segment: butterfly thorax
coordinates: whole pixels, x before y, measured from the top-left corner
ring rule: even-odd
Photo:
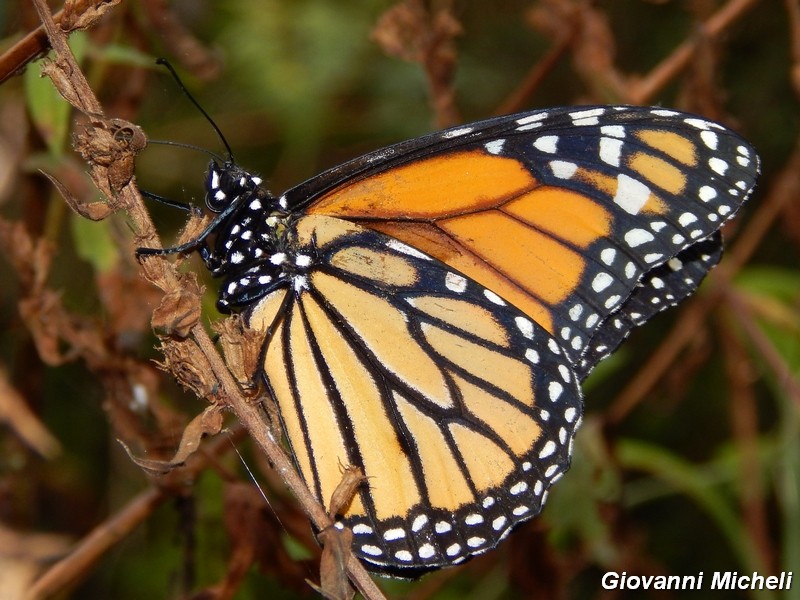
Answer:
[[[251,174],[233,163],[219,164],[212,160],[206,180],[206,204],[211,211],[219,214],[220,222],[214,228],[215,239],[203,255],[206,265],[213,275],[224,277],[217,304],[220,311],[227,312],[244,306],[291,281],[296,272],[294,222],[296,218],[282,204],[281,199],[273,196],[262,184],[261,178]]]

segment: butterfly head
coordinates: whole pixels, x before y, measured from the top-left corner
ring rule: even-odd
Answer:
[[[209,165],[206,180],[206,204],[209,210],[216,213],[224,212],[228,207],[244,198],[250,197],[259,191],[262,181],[260,177],[251,174],[232,162],[226,162],[221,164],[213,159]]]

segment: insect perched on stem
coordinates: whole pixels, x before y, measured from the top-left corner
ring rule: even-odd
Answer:
[[[206,179],[206,204],[216,217],[201,235],[180,247],[138,250],[139,256],[198,251],[213,274],[222,280],[218,303],[222,311],[242,311],[247,325],[265,335],[258,376],[279,407],[284,433],[303,478],[324,505],[341,478],[341,465],[361,466],[367,478],[337,521],[353,529],[353,551],[375,571],[407,576],[458,563],[496,546],[514,527],[540,513],[550,487],[569,467],[572,441],[582,416],[580,381],[638,325],[692,293],[721,255],[720,227],[735,214],[753,190],[760,165],[750,144],[719,124],[673,110],[625,106],[592,106],[548,109],[484,120],[399,143],[337,166],[277,196],[232,158],[211,161]]]

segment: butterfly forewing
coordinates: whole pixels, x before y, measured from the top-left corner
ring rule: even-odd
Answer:
[[[739,137],[715,123],[667,110],[630,107],[593,107],[577,109],[557,109],[477,123],[421,139],[416,150],[405,145],[400,152],[382,151],[395,166],[378,170],[379,158],[368,156],[351,163],[353,171],[367,171],[327,186],[304,210],[354,220],[420,248],[499,294],[532,317],[560,340],[573,362],[578,362],[601,323],[621,306],[645,274],[712,233],[737,210],[752,189],[757,171],[756,153]],[[292,190],[285,196],[290,203],[296,198]]]

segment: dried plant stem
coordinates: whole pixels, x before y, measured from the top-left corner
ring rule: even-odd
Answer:
[[[196,343],[189,351],[188,361],[192,361],[191,352],[199,352],[198,364],[203,364],[201,360],[210,364],[218,383],[215,399],[223,402],[231,408],[270,460],[287,485],[297,497],[303,509],[320,530],[332,524],[325,510],[314,498],[277,441],[272,438],[264,423],[264,416],[259,406],[248,401],[231,375],[203,327],[196,324],[191,333]],[[69,97],[74,99],[76,108],[96,117],[102,117],[102,109],[67,45],[65,35],[56,24],[44,0],[33,0],[56,55],[56,62],[65,84],[71,86]],[[150,217],[132,180],[119,190],[117,199],[128,212],[141,241],[150,247],[161,247]],[[180,293],[180,276],[169,262],[159,257],[149,257],[141,262],[144,276],[166,293]],[[68,563],[67,569],[82,569],[79,565],[86,564],[121,538],[120,532],[128,533],[130,529],[113,527],[107,530],[97,531],[86,540],[91,551],[84,552],[85,544],[81,544],[73,555],[77,562]],[[353,558],[347,562],[348,574],[366,599],[378,599],[384,596],[359,561]],[[163,492],[154,488],[144,493],[117,517],[130,524],[138,522],[137,518],[151,511],[154,503],[162,501]],[[41,579],[35,589],[40,590],[34,598],[44,597],[55,590],[52,581],[64,582],[63,571],[59,570]],[[175,342],[166,338],[163,343],[167,346]],[[97,544],[95,536],[100,536],[103,542]]]
[[[630,85],[627,101],[633,104],[646,104],[651,102],[658,96],[659,92],[690,64],[700,41],[696,36],[681,44],[643,79]],[[719,35],[746,12],[754,7],[760,0],[732,0],[720,9],[705,22],[698,33],[704,36],[713,38]]]
[[[58,562],[41,576],[27,593],[26,600],[38,600],[57,596],[85,577],[108,550],[125,538],[153,513],[156,508],[172,496],[160,488],[150,487],[131,500],[109,520],[104,522],[83,538],[65,559]]]

